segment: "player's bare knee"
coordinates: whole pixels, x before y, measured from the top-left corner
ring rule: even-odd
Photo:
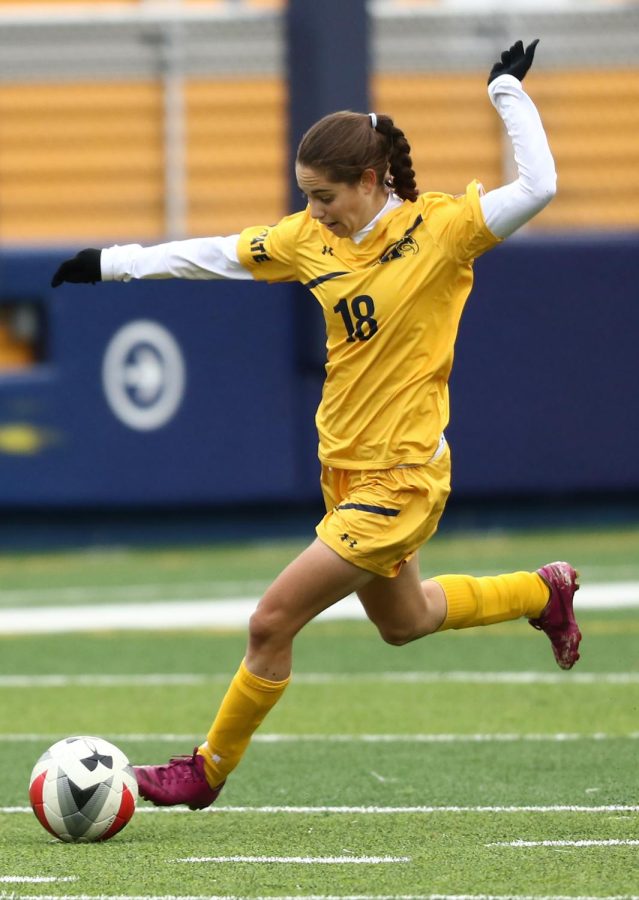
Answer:
[[[269,610],[258,606],[250,618],[248,631],[250,644],[255,648],[263,647],[270,643],[281,641],[287,638],[288,632],[286,618],[278,608]]]
[[[423,621],[418,623],[414,622],[409,623],[377,624],[378,631],[383,640],[387,643],[394,646],[402,646],[433,633],[437,629],[428,621]]]
[[[267,643],[271,640],[274,633],[274,616],[265,613],[258,608],[249,618],[248,632],[250,643],[254,646],[260,647]]]
[[[407,627],[399,625],[386,625],[378,626],[378,630],[384,642],[393,646],[402,646],[411,642],[421,636],[419,633],[418,635],[413,627]]]

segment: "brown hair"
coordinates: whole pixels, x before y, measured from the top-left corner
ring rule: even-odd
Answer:
[[[304,135],[298,148],[296,161],[300,164],[323,172],[330,181],[353,184],[359,181],[365,169],[374,169],[379,185],[388,183],[400,198],[415,202],[419,193],[416,185],[409,144],[403,132],[395,126],[391,117],[382,114],[378,115],[375,129],[369,115],[347,111],[342,111],[325,116],[313,125]]]

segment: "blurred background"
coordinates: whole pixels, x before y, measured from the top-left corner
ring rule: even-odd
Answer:
[[[242,536],[261,528],[272,533],[308,528],[320,511],[314,415],[323,382],[324,328],[311,295],[298,286],[179,281],[48,287],[59,261],[83,247],[233,233],[248,225],[272,223],[302,203],[291,182],[291,160],[304,128],[336,107],[391,114],[410,139],[420,189],[459,193],[475,177],[489,190],[512,178],[513,162],[502,124],[486,96],[486,77],[493,62],[515,39],[542,39],[526,85],[544,120],[559,174],[558,196],[528,227],[476,263],[476,285],[463,318],[451,388],[454,485],[449,521],[472,522],[492,516],[543,517],[548,522],[639,518],[639,421],[637,347],[639,321],[639,4],[603,0],[512,0],[507,10],[492,0],[198,0],[153,0],[7,3],[0,0],[0,504],[0,545],[104,538],[108,525],[142,535],[161,525],[180,535]]]

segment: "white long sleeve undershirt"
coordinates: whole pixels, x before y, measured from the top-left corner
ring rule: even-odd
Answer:
[[[512,144],[517,172],[517,180],[480,196],[480,202],[486,225],[496,237],[505,238],[514,232],[540,211],[554,196],[556,189],[555,167],[541,120],[535,106],[524,90],[520,81],[509,75],[501,75],[488,88],[489,97],[503,121]],[[131,244],[103,249],[101,253],[101,268],[103,281],[129,281],[133,279],[154,279],[181,278],[193,280],[223,279],[252,280],[252,274],[239,263],[237,250],[239,234],[222,237],[208,237],[169,242],[147,247]],[[378,219],[402,201],[391,193],[384,209],[366,226],[351,238],[358,244],[371,229]]]
[[[532,218],[546,206],[556,193],[556,173],[553,159],[538,111],[519,80],[509,75],[503,75],[492,81],[488,89],[489,96],[505,125],[512,145],[517,172],[517,179],[511,183],[488,192],[479,199],[486,224],[492,233],[501,238],[507,237]]]

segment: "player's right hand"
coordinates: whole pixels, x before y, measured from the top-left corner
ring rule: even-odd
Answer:
[[[52,277],[51,286],[55,288],[66,282],[73,283],[95,283],[101,281],[101,249],[88,248],[81,251],[74,257],[63,262]]]

